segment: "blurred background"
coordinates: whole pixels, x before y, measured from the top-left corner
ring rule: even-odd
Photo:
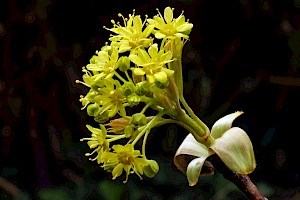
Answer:
[[[156,159],[160,166],[160,171],[154,178],[141,180],[136,176],[131,176],[127,184],[123,184],[121,180],[111,181],[111,175],[105,172],[95,162],[91,162],[83,155],[90,150],[85,143],[81,143],[79,139],[90,135],[84,126],[95,122],[80,108],[79,95],[87,93],[87,88],[74,82],[82,76],[81,68],[87,64],[94,53],[104,45],[110,34],[103,26],[112,27],[110,19],[119,20],[118,13],[128,16],[135,9],[136,14],[143,16],[147,14],[151,17],[157,14],[156,7],[162,12],[167,5],[174,8],[175,18],[184,10],[184,14],[194,25],[189,41],[184,48],[183,59],[184,92],[189,104],[198,116],[210,127],[219,118],[234,111],[241,110],[246,112],[233,123],[247,131],[253,143],[258,167],[250,176],[262,193],[270,199],[300,199],[300,168],[299,164],[300,142],[299,116],[300,108],[300,80],[299,76],[300,56],[300,0],[126,0],[111,0],[107,1],[91,0],[0,0],[0,6],[0,199],[39,199],[43,200],[62,199],[102,199],[106,200],[129,199],[173,199],[246,199],[244,195],[230,182],[217,172],[214,176],[202,177],[196,186],[189,187],[185,175],[179,172],[173,162],[173,156],[187,133],[184,129],[175,125],[163,126],[152,131],[147,146],[149,158]]]

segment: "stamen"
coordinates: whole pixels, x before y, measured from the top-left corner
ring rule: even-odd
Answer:
[[[83,138],[79,140],[81,141],[79,142],[82,142],[86,140],[90,140],[92,138]]]
[[[84,82],[77,80],[74,82],[78,84],[79,83],[80,83],[88,87],[90,87],[90,85],[89,85]]]
[[[117,15],[123,19],[124,26],[126,26],[126,18],[124,18],[124,16],[120,13]],[[119,21],[117,24],[120,25]]]
[[[96,152],[99,151],[100,147],[96,148],[92,153],[89,154],[92,155]]]
[[[157,7],[156,9],[158,12],[159,16],[163,19],[164,19],[160,12],[159,13],[159,9]]]
[[[84,67],[82,67],[82,72],[88,73],[86,72],[88,72],[86,68]]]
[[[145,25],[147,21],[148,15],[145,15],[145,19],[142,26],[144,26]],[[148,23],[147,22],[147,24],[148,24]]]
[[[97,160],[97,155],[95,158],[91,159],[88,160],[94,161]]]

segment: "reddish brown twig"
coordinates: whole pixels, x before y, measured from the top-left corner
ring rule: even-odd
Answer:
[[[208,159],[213,165],[215,169],[219,172],[228,180],[232,182],[246,195],[249,200],[267,200],[267,198],[262,195],[258,189],[251,180],[249,176],[247,175],[238,174],[234,173],[226,167],[226,166],[217,155],[213,155],[208,158]]]

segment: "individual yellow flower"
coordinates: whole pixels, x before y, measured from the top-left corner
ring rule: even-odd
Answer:
[[[91,71],[95,74],[97,75],[97,79],[108,78],[112,77],[114,74],[114,72],[117,68],[117,63],[119,55],[118,54],[118,49],[117,51],[116,47],[112,46],[111,48],[111,52],[110,52],[107,50],[96,51],[96,54],[98,55],[94,55],[90,61],[90,64],[87,65],[86,68]]]
[[[103,80],[105,87],[101,88],[98,89],[99,93],[99,94],[95,100],[101,107],[99,114],[101,114],[105,112],[108,112],[108,116],[109,118],[114,117],[118,112],[122,117],[126,116],[126,113],[125,108],[127,105],[127,101],[125,95],[124,97],[124,92],[119,81],[111,78],[112,79],[105,79]]]
[[[102,162],[101,157],[104,152],[109,151],[109,143],[106,139],[107,132],[104,126],[105,125],[100,125],[100,128],[102,129],[95,128],[89,125],[86,125],[86,126],[91,133],[92,133],[91,138],[83,138],[79,141],[83,141],[87,140],[88,141],[87,143],[90,148],[90,149],[94,149],[92,153],[87,153],[86,156],[90,156],[96,153],[97,153],[97,156],[93,159],[89,159],[93,161],[96,160],[99,165]]]
[[[159,39],[165,38],[180,37],[187,39],[189,38],[188,35],[191,30],[193,26],[193,24],[185,21],[185,17],[182,13],[178,18],[173,18],[173,9],[167,6],[164,10],[164,18],[158,10],[158,15],[154,16],[153,19],[147,19],[147,20],[150,25],[154,25],[157,30],[154,30],[155,37]]]
[[[138,47],[147,47],[151,44],[153,40],[152,38],[148,38],[154,28],[154,25],[148,25],[143,31],[143,27],[145,26],[146,19],[143,23],[140,16],[129,15],[129,19],[124,18],[121,13],[119,16],[123,18],[124,24],[124,26],[120,25],[120,23],[116,23],[112,20],[114,27],[110,29],[107,30],[109,30],[117,34],[118,35],[113,35],[110,39],[113,43],[115,45],[119,47],[119,51],[120,53],[134,49]]]
[[[133,68],[132,69],[133,73],[136,75],[146,75],[147,78],[150,83],[154,83],[155,81],[156,80],[162,83],[164,83],[167,81],[167,77],[173,75],[174,71],[166,68],[165,64],[172,62],[172,52],[170,51],[166,52],[166,53],[162,50],[158,51],[158,45],[155,43],[148,48],[148,53],[143,49],[139,49],[137,50],[137,54],[131,54],[129,57],[130,60],[138,66],[139,67]]]
[[[128,179],[128,175],[131,173],[135,173],[142,179],[141,175],[145,174],[144,173],[142,168],[148,165],[148,164],[147,160],[142,156],[139,150],[134,150],[134,146],[131,144],[126,144],[125,146],[121,145],[115,145],[111,148],[115,151],[113,152],[104,152],[102,156],[102,159],[104,163],[103,166],[104,169],[112,173],[113,178],[111,179],[115,179],[118,177],[122,174],[124,169],[126,176],[126,180],[123,182],[126,183]]]

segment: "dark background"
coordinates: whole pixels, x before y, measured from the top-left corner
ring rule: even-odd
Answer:
[[[134,10],[144,18],[145,13],[151,17],[157,13],[156,7],[162,12],[166,6],[174,7],[175,17],[180,16],[181,10],[194,26],[183,53],[184,92],[189,104],[201,119],[210,127],[220,117],[238,110],[246,112],[233,124],[246,130],[253,143],[258,167],[250,176],[262,192],[270,199],[296,199],[299,193],[300,177],[299,154],[300,146],[299,114],[300,110],[299,74],[300,58],[300,0],[294,0],[151,0],[105,1],[94,0],[0,0],[0,178],[0,199],[12,199],[12,197],[23,199],[109,199],[245,199],[243,195],[217,172],[215,176],[201,178],[199,184],[193,187],[189,187],[185,176],[178,171],[173,163],[173,155],[187,133],[184,129],[174,125],[154,129],[149,140],[147,154],[160,163],[160,171],[155,178],[140,180],[134,174],[125,186],[120,180],[111,181],[111,175],[105,172],[94,162],[90,162],[83,154],[90,151],[85,143],[80,143],[79,139],[89,135],[84,125],[94,123],[81,108],[78,96],[87,92],[87,88],[74,83],[82,76],[81,68],[87,64],[94,53],[104,45],[110,34],[103,26],[111,27],[110,19],[119,20],[118,13],[128,16]]]

